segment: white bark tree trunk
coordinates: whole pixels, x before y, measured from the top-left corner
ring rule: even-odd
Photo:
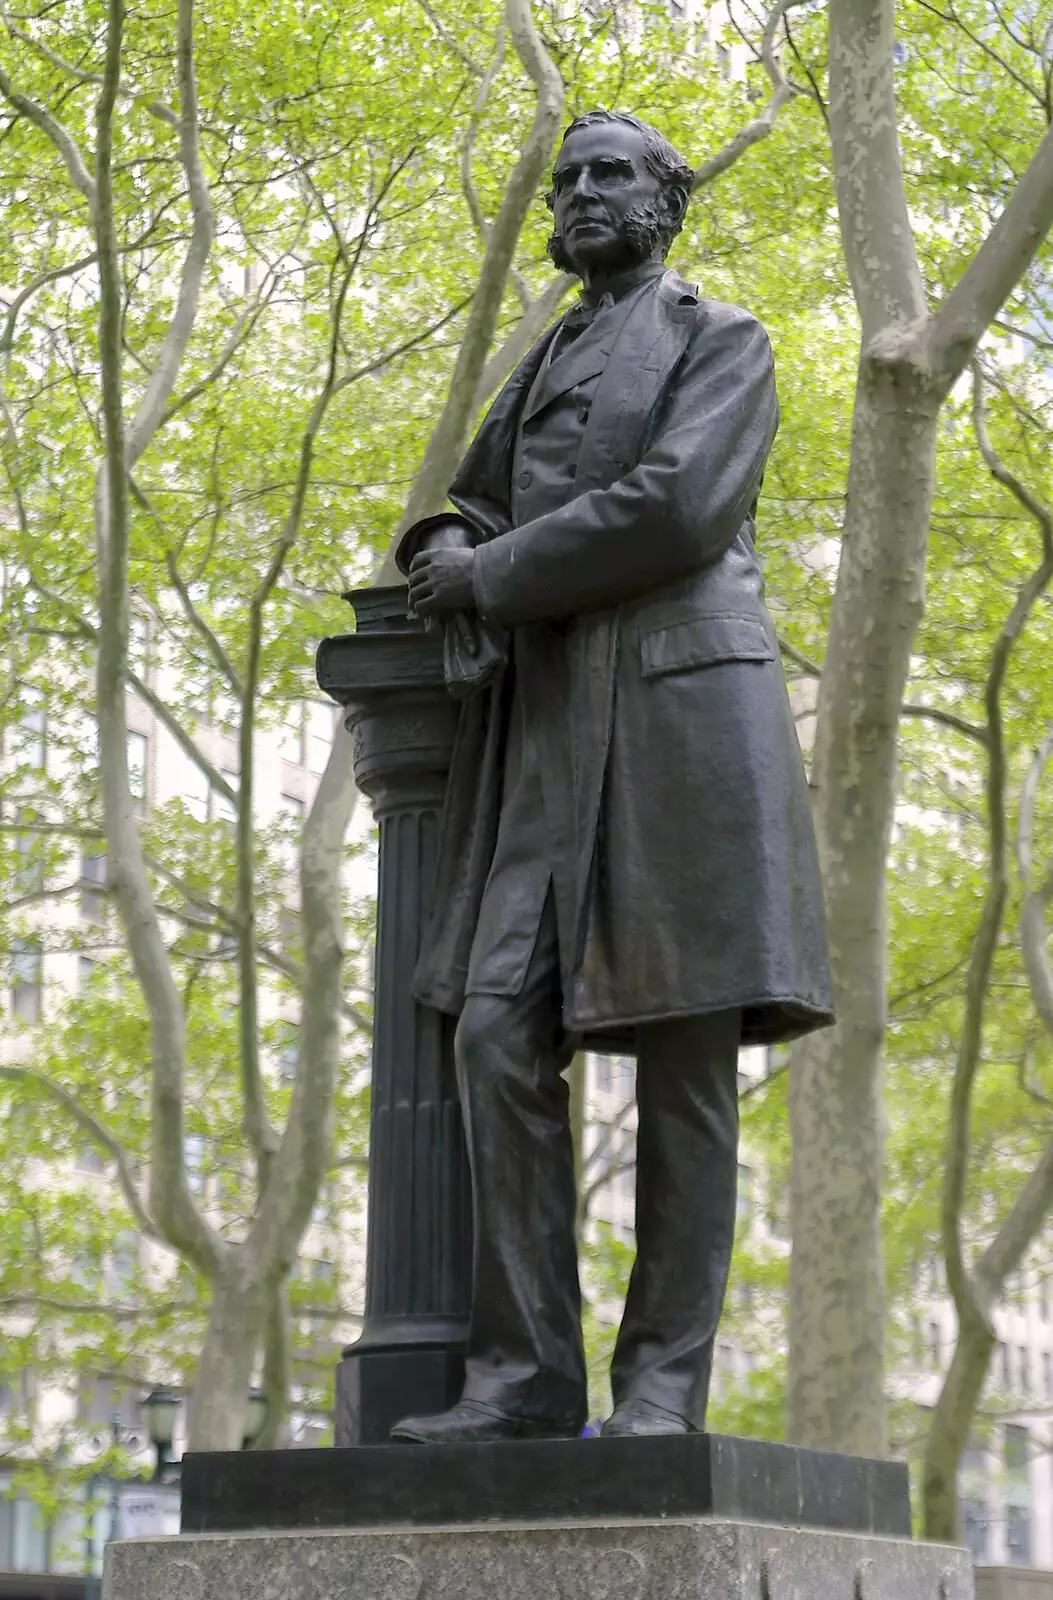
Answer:
[[[188,1447],[197,1450],[236,1450],[241,1447],[245,1432],[247,1402],[265,1317],[267,1295],[263,1283],[251,1279],[233,1252],[212,1280],[208,1323],[189,1400],[187,1425]]]
[[[796,1047],[791,1085],[793,1251],[790,1302],[789,1431],[796,1443],[876,1455],[885,1452],[883,1273],[880,1236],[881,1138],[880,1078],[885,1021],[886,861],[896,793],[896,735],[914,636],[923,608],[925,560],[939,407],[1053,222],[1053,132],[1044,137],[1004,210],[961,278],[933,314],[927,310],[902,178],[893,77],[894,0],[829,0],[830,125],[835,181],[845,256],[860,316],[862,337],[841,558],[819,700],[813,774],[816,828],[826,895],[837,1025]]]
[[[858,382],[842,561],[821,685],[812,776],[814,811],[825,890],[838,1024],[802,1042],[795,1050],[789,1089],[794,1148],[791,1168],[790,1437],[797,1442],[879,1456],[886,1448],[883,1389],[884,1299],[880,1234],[882,1155],[880,1074],[885,1017],[885,870],[896,788],[896,728],[914,634],[921,615],[938,401],[909,367],[864,362]]]

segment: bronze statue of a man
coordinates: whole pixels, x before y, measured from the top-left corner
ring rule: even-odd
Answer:
[[[546,333],[510,378],[479,430],[449,493],[456,510],[412,527],[398,550],[414,612],[445,625],[448,681],[465,698],[444,815],[435,909],[415,979],[418,1000],[459,1015],[455,1056],[473,1179],[475,1244],[471,1333],[463,1398],[447,1413],[400,1422],[395,1438],[434,1442],[576,1435],[586,1419],[586,1389],[574,1223],[577,1198],[564,1071],[576,1046],[636,1053],[638,1112],[636,1258],[611,1371],[615,1407],[604,1434],[668,1434],[702,1428],[736,1217],[739,1045],[785,1041],[832,1020],[820,888],[803,769],[753,540],[757,496],[778,420],[772,356],[763,327],[743,309],[703,298],[663,262],[686,210],[693,172],[667,140],[635,117],[595,112],[569,126],[553,171],[551,256],[583,279],[581,303]]]

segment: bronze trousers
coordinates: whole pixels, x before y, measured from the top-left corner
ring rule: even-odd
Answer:
[[[564,1032],[556,916],[550,891],[521,989],[517,995],[468,994],[456,1035],[457,1071],[472,1173],[475,1240],[472,1316],[465,1397],[511,1412],[583,1424],[586,1419],[586,1383],[575,1228],[577,1198],[565,1071],[575,1044]],[[615,1405],[639,1399],[703,1427],[713,1353],[731,1256],[736,1210],[738,1123],[737,1065],[742,1013],[736,1010],[648,1024],[637,1028],[637,1136],[636,1256],[610,1374]]]

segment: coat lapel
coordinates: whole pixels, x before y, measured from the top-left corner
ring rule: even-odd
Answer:
[[[645,447],[647,425],[697,325],[697,291],[671,270],[659,281],[656,292],[640,295],[624,324],[596,390],[580,450],[576,478],[578,492],[607,487],[637,463]]]
[[[514,371],[498,394],[462,460],[450,490],[450,498],[457,507],[470,506],[470,514],[484,526],[488,537],[494,537],[511,527],[510,497],[512,462],[520,410],[537,376],[559,323],[547,331]]]
[[[554,399],[575,386],[602,373],[606,368],[617,334],[617,330],[594,334],[589,328],[570,347],[541,369],[528,397],[521,420],[526,423]]]

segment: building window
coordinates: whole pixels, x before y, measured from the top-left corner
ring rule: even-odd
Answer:
[[[99,963],[94,959],[81,953],[78,957],[77,980],[77,989],[79,994],[84,994],[90,986],[92,978],[98,967]]]
[[[753,1175],[750,1167],[739,1164],[738,1168],[736,1194],[736,1220],[740,1232],[748,1232],[753,1214]]]
[[[139,1265],[138,1237],[130,1231],[120,1235],[114,1247],[109,1266],[108,1276],[110,1290],[117,1298],[123,1298],[130,1294],[134,1286]]]
[[[207,820],[209,801],[210,787],[207,775],[194,763],[188,759],[184,776],[181,798],[187,810],[196,821],[203,823]]]
[[[767,1219],[770,1231],[774,1238],[784,1241],[789,1241],[791,1237],[790,1218],[790,1197],[788,1184],[784,1183],[775,1187],[770,1197],[767,1215]]]
[[[285,1083],[293,1083],[298,1070],[300,1050],[298,1025],[293,1022],[286,1022],[283,1027],[283,1038],[278,1052],[280,1076]]]
[[[281,724],[279,732],[279,753],[282,759],[296,766],[304,766],[306,758],[307,723],[303,704],[297,704],[289,709]]]
[[[634,1206],[636,1195],[636,1178],[635,1153],[630,1142],[626,1140],[620,1149],[614,1174],[614,1186],[616,1194],[624,1205],[630,1207]]]
[[[606,1094],[611,1092],[613,1087],[612,1062],[611,1058],[604,1054],[594,1057],[595,1069],[595,1088],[598,1093]]]
[[[213,818],[217,821],[232,825],[236,825],[237,817],[237,809],[219,790],[211,790],[211,811]],[[221,768],[221,774],[236,795],[239,791],[239,778],[237,773]]]
[[[15,834],[15,846],[18,862],[14,876],[14,886],[17,896],[27,896],[38,892],[43,889],[45,876],[41,848],[41,836],[32,830]],[[29,822],[32,818],[32,813],[20,811],[17,817],[18,822]]]
[[[304,800],[283,793],[281,797],[279,816],[282,823],[282,839],[280,851],[282,866],[287,873],[292,873],[298,868],[300,841],[306,810]]]
[[[1047,1323],[1050,1319],[1050,1288],[1048,1279],[1043,1276],[1039,1281],[1037,1288],[1039,1314],[1042,1321]]]
[[[42,957],[39,943],[33,940],[13,939],[11,949],[11,1014],[20,1021],[31,1024],[39,1022],[41,1014],[42,994]]]
[[[1008,1505],[1006,1515],[1006,1540],[1009,1565],[1022,1566],[1031,1566],[1031,1516],[1030,1509],[1024,1506]]]
[[[943,1357],[942,1334],[939,1324],[933,1321],[928,1324],[928,1353],[931,1364],[938,1369],[942,1364]]]
[[[973,1560],[980,1563],[987,1559],[987,1531],[991,1525],[991,1513],[987,1507],[987,1452],[977,1439],[972,1437],[962,1454],[962,1464],[959,1471],[959,1493],[962,1510],[962,1530]]]
[[[187,1176],[187,1185],[192,1193],[200,1193],[204,1186],[204,1165],[205,1143],[204,1136],[194,1133],[187,1133],[184,1137],[184,1158]]]
[[[107,877],[107,856],[103,854],[94,856],[82,856],[80,867],[80,914],[84,919],[94,922],[100,922],[104,919],[106,900],[104,890]]]
[[[20,765],[39,770],[46,769],[46,750],[47,728],[46,702],[43,690],[33,685],[23,685],[20,697],[24,708],[20,721],[15,746],[16,759]]]
[[[911,1312],[909,1326],[910,1331],[909,1344],[910,1358],[915,1363],[919,1363],[923,1357],[924,1346],[922,1324],[921,1320],[916,1312]]]
[[[151,630],[149,617],[133,612],[129,618],[128,659],[130,669],[142,680],[146,679],[150,663]]]
[[[1045,1399],[1053,1401],[1053,1358],[1049,1351],[1043,1351],[1041,1357],[1043,1390]]]
[[[148,741],[146,736],[140,733],[129,731],[126,736],[127,759],[129,783],[134,808],[140,815],[145,810],[147,795],[147,775]]]
[[[999,1381],[1001,1387],[1007,1391],[1011,1388],[1011,1378],[1009,1349],[1006,1343],[999,1341],[997,1345]]]
[[[307,726],[307,766],[312,773],[319,775],[325,770],[334,737],[334,706],[329,702],[311,701],[308,707]]]
[[[961,1506],[961,1518],[965,1543],[975,1563],[982,1564],[988,1560],[988,1538],[989,1516],[985,1502],[964,1499]]]
[[[1009,1562],[1013,1565],[1029,1565],[1031,1561],[1031,1526],[1032,1514],[1030,1468],[1030,1438],[1027,1428],[1019,1425],[1010,1424],[1005,1427],[1004,1443],[1006,1521],[1006,1539]]]
[[[1031,1375],[1029,1353],[1027,1347],[1021,1346],[1018,1353],[1019,1388],[1022,1394],[1029,1395],[1031,1388]]]

